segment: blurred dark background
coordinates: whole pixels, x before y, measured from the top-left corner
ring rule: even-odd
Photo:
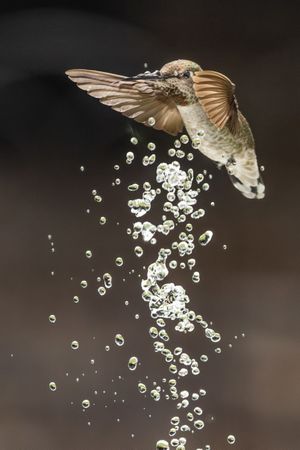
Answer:
[[[154,354],[148,333],[150,323],[147,305],[141,300],[138,274],[141,264],[134,255],[126,229],[132,219],[127,209],[127,183],[153,179],[153,167],[144,168],[140,161],[149,138],[157,143],[160,160],[165,160],[172,138],[133,123],[88,97],[65,78],[64,70],[74,67],[90,68],[130,75],[142,72],[146,61],[151,71],[171,60],[181,58],[197,61],[202,67],[224,72],[236,83],[239,105],[251,124],[255,136],[259,162],[265,166],[266,199],[259,201],[248,201],[232,188],[226,175],[197,153],[193,162],[195,170],[206,168],[214,175],[211,191],[206,195],[207,215],[197,224],[196,233],[209,227],[216,233],[212,245],[197,250],[202,283],[192,286],[185,271],[174,272],[172,281],[185,285],[192,299],[193,308],[204,315],[223,335],[221,355],[217,356],[202,334],[196,333],[180,341],[195,355],[208,354],[209,360],[198,380],[191,380],[191,388],[206,387],[208,394],[203,403],[207,425],[205,430],[191,437],[187,449],[201,448],[210,442],[213,450],[227,449],[226,436],[231,433],[238,439],[234,447],[240,450],[298,450],[300,445],[299,256],[299,167],[299,14],[297,1],[178,1],[154,2],[137,1],[81,2],[27,2],[22,6],[10,2],[1,6],[0,31],[0,87],[1,109],[0,131],[1,261],[1,407],[0,448],[4,450],[153,450],[157,439],[167,436],[170,417],[176,414],[175,404],[164,401],[156,403],[139,395],[135,386],[139,380],[159,381],[168,374],[159,354]],[[114,276],[113,289],[104,298],[97,295],[95,277],[109,270]],[[141,143],[135,152],[139,160],[129,169],[124,162],[132,131],[141,137]],[[134,374],[127,372],[127,362],[132,353],[138,355],[143,363]],[[155,259],[157,248],[146,246],[143,265]],[[127,343],[121,350],[112,341],[118,331],[124,335]],[[105,200],[99,206],[92,201],[91,189],[97,189]],[[85,397],[95,403],[83,414],[80,404]],[[125,266],[116,269],[114,257],[124,256]],[[72,339],[79,339],[80,348],[77,352],[70,349]],[[48,324],[48,314],[57,314],[56,325]],[[52,379],[59,388],[53,394],[47,386]],[[83,254],[88,248],[93,250],[94,257],[88,261]],[[48,233],[53,235],[55,253],[51,254]],[[98,223],[100,214],[109,217],[103,228]],[[81,279],[90,281],[85,291],[79,285]],[[117,175],[123,182],[117,187],[111,185]],[[80,304],[73,304],[73,295],[80,295]],[[114,163],[121,166],[118,174],[113,168]],[[127,274],[134,267],[135,275]]]

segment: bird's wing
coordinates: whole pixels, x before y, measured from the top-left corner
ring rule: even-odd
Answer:
[[[238,105],[234,94],[235,90],[235,86],[228,77],[218,72],[207,70],[197,71],[192,78],[193,80],[193,86],[195,93],[198,98],[201,105],[212,123],[219,129],[223,129],[226,124],[232,133],[235,134],[238,130],[239,126],[238,109]]]
[[[113,109],[120,112],[124,115],[148,126],[148,119],[152,116],[155,120],[154,128],[164,131],[174,136],[183,130],[183,122],[180,114],[173,100],[162,94],[158,87],[157,81],[153,80],[128,78],[124,76],[92,70],[76,69],[66,70],[66,75],[81,89],[87,91],[88,94],[98,99],[102,103],[109,106]]]

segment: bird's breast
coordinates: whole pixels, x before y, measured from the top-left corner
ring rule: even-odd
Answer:
[[[199,102],[188,105],[176,105],[179,111],[183,120],[186,129],[192,141],[196,144],[198,149],[206,156],[219,163],[225,164],[232,153],[233,153],[239,150],[240,145],[227,128],[220,130],[215,127],[210,121],[201,106]]]

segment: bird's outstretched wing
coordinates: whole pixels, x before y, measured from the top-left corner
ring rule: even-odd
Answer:
[[[164,131],[174,136],[183,130],[183,123],[180,115],[175,103],[160,91],[156,80],[143,78],[131,78],[123,76],[94,70],[76,69],[66,70],[66,75],[81,89],[87,91],[88,94],[98,99],[102,103],[121,113],[126,116],[146,125],[150,125],[147,120],[152,116],[155,120],[154,128]]]
[[[235,86],[231,81],[231,80],[221,73],[209,70],[205,70],[201,71],[197,71],[192,78],[195,93],[199,100],[199,101],[211,122],[219,129],[223,129],[226,124],[234,135],[238,130],[239,126],[238,107],[235,95],[234,96]]]

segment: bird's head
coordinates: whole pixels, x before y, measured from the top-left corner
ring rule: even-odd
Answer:
[[[197,71],[201,71],[201,67],[196,63],[192,61],[186,60],[176,60],[166,64],[160,69],[160,73],[162,77],[166,77],[167,78],[171,77],[184,78],[189,78]]]

